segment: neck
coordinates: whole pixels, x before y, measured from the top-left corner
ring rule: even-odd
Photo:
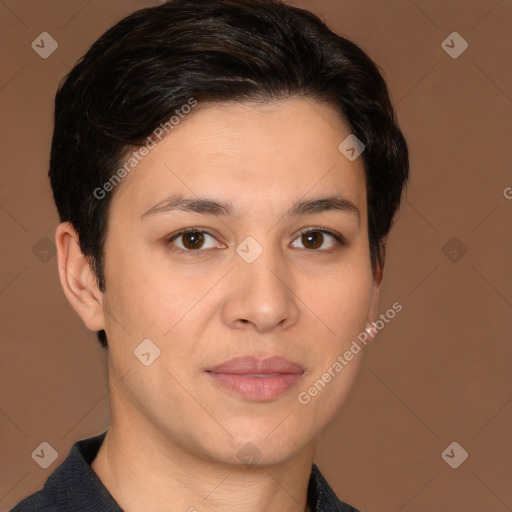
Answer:
[[[101,447],[91,466],[110,493],[125,512],[139,512],[144,510],[161,511],[179,510],[191,512],[273,512],[281,511],[298,512],[311,511],[307,502],[307,491],[315,447],[313,443],[300,453],[283,462],[262,466],[256,464],[252,466],[233,465],[205,458],[166,438],[162,438],[147,429],[134,429],[134,423],[124,422],[129,428],[118,428],[112,423]]]

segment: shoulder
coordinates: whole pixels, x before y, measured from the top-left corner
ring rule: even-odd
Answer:
[[[104,438],[106,431],[96,436],[77,441],[71,448],[66,458],[48,477],[43,488],[26,497],[16,505],[8,512],[83,512],[87,510],[98,510],[119,512],[120,508],[116,506],[115,502],[91,468],[90,463],[94,458]]]
[[[12,508],[9,512],[57,512],[58,510],[57,506],[51,498],[46,490],[44,488],[28,496]]]

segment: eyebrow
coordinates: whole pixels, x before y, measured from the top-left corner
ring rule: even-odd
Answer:
[[[165,199],[155,205],[141,215],[141,219],[157,214],[178,210],[188,212],[194,212],[202,214],[228,216],[232,214],[233,207],[231,202],[220,202],[213,199],[203,198],[186,198],[179,194],[176,194]],[[360,214],[359,210],[353,202],[339,195],[334,195],[327,197],[300,200],[295,203],[285,216],[301,216],[333,210],[348,213],[355,216],[360,223]]]

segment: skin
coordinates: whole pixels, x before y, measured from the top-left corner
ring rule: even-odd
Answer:
[[[270,104],[228,104],[200,105],[148,154],[113,192],[105,250],[106,293],[99,292],[94,275],[79,249],[77,234],[69,223],[59,225],[56,236],[60,277],[66,296],[90,330],[105,329],[109,340],[110,428],[92,467],[121,507],[128,512],[181,510],[270,512],[307,510],[307,486],[318,437],[345,401],[363,359],[360,353],[306,405],[300,403],[297,396],[321,377],[366,326],[376,319],[382,268],[372,269],[368,243],[366,192],[362,157],[350,162],[337,148],[350,132],[332,107],[311,100],[291,98]],[[241,354],[263,358],[277,354],[301,365],[305,370],[297,386],[271,401],[257,402],[232,394],[217,385],[204,370]],[[193,198],[206,197],[233,204],[230,216],[173,210],[140,218],[145,212],[174,193]],[[293,216],[284,215],[297,200],[339,195],[353,203],[360,213],[332,210]],[[192,245],[185,236],[165,244],[179,229],[191,227],[207,231],[202,249],[179,253]],[[160,349],[160,356],[148,367],[133,355],[134,349],[147,337]],[[235,252],[238,245],[250,235],[264,250],[253,263],[248,263]],[[344,246],[326,232],[316,245],[300,234],[302,228],[320,228],[343,235]],[[248,467],[236,455],[249,442],[257,448],[257,463]]]

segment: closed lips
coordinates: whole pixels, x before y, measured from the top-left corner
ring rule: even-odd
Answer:
[[[267,377],[272,375],[285,374],[301,374],[305,371],[299,364],[292,362],[285,358],[278,356],[271,357],[264,359],[258,359],[252,356],[237,357],[206,370],[207,372],[216,373],[225,373],[243,375],[255,377]]]

